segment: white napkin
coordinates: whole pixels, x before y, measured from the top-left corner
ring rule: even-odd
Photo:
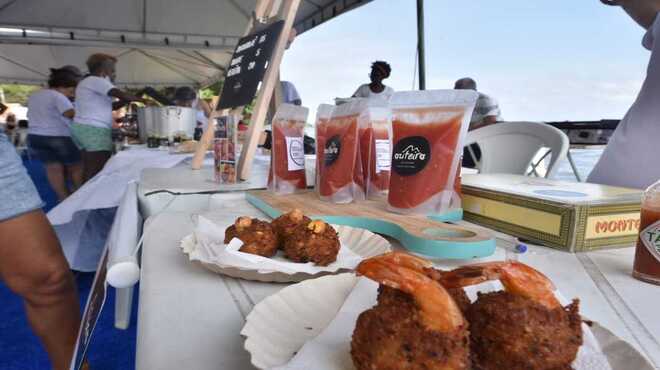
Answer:
[[[336,261],[327,266],[318,266],[311,262],[305,263],[296,263],[286,259],[280,251],[273,257],[264,257],[239,251],[243,243],[237,238],[232,239],[229,244],[224,244],[224,235],[226,227],[221,226],[199,215],[196,227],[193,234],[195,239],[194,243],[183,243],[182,246],[191,259],[206,263],[216,264],[222,267],[232,267],[250,270],[256,270],[262,273],[280,272],[288,274],[302,273],[315,274],[322,272],[335,272],[341,269],[354,269],[363,258],[351,250],[349,246],[342,244]]]
[[[335,318],[317,337],[307,342],[290,362],[286,365],[274,368],[276,370],[304,370],[308,369],[323,370],[350,370],[354,368],[350,354],[350,346],[352,334],[359,314],[376,304],[378,284],[366,278],[360,278]],[[583,324],[583,343],[573,364],[574,370],[612,370],[598,343],[587,325]],[[498,282],[488,282],[480,285],[465,288],[466,292],[472,300],[478,290],[483,292],[502,289]]]

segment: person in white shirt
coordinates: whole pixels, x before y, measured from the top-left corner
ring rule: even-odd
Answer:
[[[616,129],[600,159],[588,177],[587,182],[616,186],[644,189],[651,185],[660,179],[660,166],[657,161],[660,156],[660,147],[655,139],[660,137],[660,14],[660,0],[601,0],[605,5],[620,6],[641,26],[647,30],[642,42],[643,46],[651,51],[650,61],[647,70],[647,75],[637,98]]]
[[[500,108],[496,100],[488,95],[477,91],[477,86],[476,81],[468,77],[459,79],[455,82],[454,89],[461,90],[473,90],[478,92],[479,95],[470,121],[469,130],[473,130],[494,124],[498,122],[502,121]],[[481,158],[481,152],[478,144],[474,144],[464,148],[462,163],[463,167],[471,168],[475,168],[477,163]]]
[[[111,156],[113,148],[112,137],[112,126],[113,122],[112,111],[120,108],[131,102],[135,101],[144,103],[144,100],[122,91],[115,87],[113,83],[115,74],[117,59],[111,55],[103,54],[92,54],[86,62],[90,74],[80,82],[76,89],[76,111],[73,124],[71,125],[72,137],[77,146],[81,149],[84,181],[88,181],[100,171]],[[114,98],[119,100],[113,102]]]
[[[70,99],[74,97],[76,87],[83,74],[76,67],[68,66],[59,69],[51,69],[47,88],[37,91],[30,96],[27,103],[28,109],[27,116],[29,121],[27,142],[30,154],[44,163],[48,181],[60,201],[66,198],[82,184],[82,169],[80,152],[70,137],[70,125],[75,113],[74,107]],[[66,182],[71,184],[70,189]]]
[[[490,96],[477,90],[477,85],[475,80],[468,77],[458,79],[455,83],[454,89],[461,90],[470,90],[477,91],[479,95],[470,122],[469,130],[472,130],[487,126],[501,121],[501,112],[497,101]]]
[[[369,75],[371,83],[361,85],[352,96],[355,98],[381,98],[389,100],[395,91],[392,88],[383,84],[382,81],[390,76],[391,72],[391,67],[387,62],[381,61],[375,61],[371,67],[371,71]]]

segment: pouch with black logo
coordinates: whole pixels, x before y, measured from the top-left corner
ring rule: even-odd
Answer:
[[[316,155],[315,178],[315,188],[318,195],[320,196],[320,176],[322,169],[324,161],[324,147],[321,147],[319,143],[319,127],[325,127],[328,123],[332,115],[335,106],[327,104],[322,104],[318,106],[317,111],[315,126],[315,133],[316,137],[315,146]]]
[[[361,159],[364,179],[364,189],[367,198],[376,198],[387,193],[389,184],[391,161],[391,112],[386,102],[379,103],[375,102],[370,102],[370,106],[359,116],[360,155]]]
[[[392,156],[390,186],[388,196],[389,209],[397,213],[440,214],[452,208],[460,207],[460,195],[456,189],[463,143],[478,95],[475,91],[465,90],[430,90],[428,91],[396,92],[390,102],[392,109]]]
[[[271,165],[268,184],[269,189],[278,194],[290,194],[307,187],[305,169],[304,136],[304,130],[309,109],[307,108],[290,104],[281,104],[272,121],[272,136]]]
[[[364,199],[364,177],[362,171],[362,164],[359,157],[358,117],[367,106],[367,99],[351,99],[350,101],[334,108],[328,119],[318,119],[316,128],[317,150],[317,165],[318,183],[317,190],[321,200],[330,201],[336,203],[347,203]]]

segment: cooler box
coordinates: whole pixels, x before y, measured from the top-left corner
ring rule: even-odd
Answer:
[[[640,217],[642,190],[606,186],[593,184],[568,182],[514,175],[498,174],[494,175],[463,175],[462,180],[464,219],[538,244],[571,252],[580,252],[608,248],[633,246],[637,239]]]

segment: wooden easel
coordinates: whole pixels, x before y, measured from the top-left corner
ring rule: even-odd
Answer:
[[[276,89],[280,89],[279,68],[300,2],[300,0],[258,0],[251,20],[245,35],[254,31],[259,24],[260,20],[270,21],[274,19],[282,19],[285,23],[277,42],[260,88],[258,92],[252,117],[240,157],[238,167],[238,178],[243,181],[248,179],[255,153],[268,111],[271,100]],[[192,169],[200,169],[207,149],[214,136],[216,118],[223,115],[239,115],[244,107],[238,107],[231,110],[218,111],[214,109],[210,116],[205,130],[193,158]]]

